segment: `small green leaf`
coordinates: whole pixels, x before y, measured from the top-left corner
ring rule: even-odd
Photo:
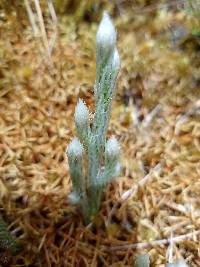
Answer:
[[[4,251],[7,250],[13,253],[14,254],[18,254],[20,252],[21,248],[20,246],[15,240],[12,236],[7,229],[7,226],[1,215],[0,216],[0,250]]]
[[[150,265],[150,259],[148,254],[144,254],[137,256],[137,257],[133,266],[134,267],[149,267]]]

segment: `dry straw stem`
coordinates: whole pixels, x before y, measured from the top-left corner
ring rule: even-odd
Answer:
[[[122,194],[121,198],[123,201],[128,199],[133,193],[135,191],[141,186],[143,186],[151,177],[152,179],[153,174],[155,173],[159,174],[161,170],[161,165],[160,163],[156,165],[150,173],[146,175],[143,179],[138,182],[138,184],[133,186],[132,188]]]
[[[168,262],[171,263],[173,262],[173,250],[174,246],[173,233],[171,232],[169,245],[168,250]]]
[[[195,236],[200,234],[200,230],[198,230],[191,233],[189,233],[182,235],[174,237],[173,237],[166,239],[157,240],[149,242],[142,243],[138,243],[121,246],[119,246],[111,247],[110,249],[114,251],[117,250],[125,250],[138,248],[136,249],[142,249],[146,248],[150,246],[154,246],[159,245],[159,246],[165,244],[170,244],[172,242],[179,242],[188,238],[194,238]]]
[[[183,115],[178,116],[177,119],[175,127],[174,134],[177,135],[179,134],[179,130],[181,127],[181,125],[188,121],[189,117],[196,114],[199,115],[200,111],[200,100],[199,100],[195,102],[190,109],[186,111]]]
[[[192,266],[200,266],[199,245],[200,236],[196,235],[192,238],[193,233],[200,228],[199,197],[200,193],[199,174],[200,144],[199,146],[200,126],[198,111],[193,112],[178,128],[178,134],[173,134],[179,116],[186,114],[199,99],[199,59],[195,57],[195,51],[182,50],[171,48],[169,39],[159,40],[159,34],[170,23],[176,22],[185,25],[186,21],[182,13],[170,10],[167,19],[145,15],[146,23],[141,22],[141,17],[134,17],[133,23],[123,24],[119,17],[119,49],[123,59],[122,70],[118,85],[118,92],[114,103],[109,134],[115,134],[122,147],[122,175],[105,192],[105,196],[97,219],[93,225],[94,229],[84,227],[78,213],[67,201],[66,193],[71,191],[69,172],[66,168],[65,148],[75,133],[75,128],[71,121],[78,97],[82,97],[89,107],[93,111],[93,100],[90,93],[94,82],[95,70],[93,55],[95,33],[91,29],[91,24],[80,23],[78,30],[70,20],[67,28],[65,23],[59,24],[62,34],[59,48],[56,41],[52,60],[55,65],[53,76],[49,73],[35,44],[35,40],[28,30],[19,34],[13,29],[12,24],[4,21],[0,24],[2,37],[0,41],[1,54],[0,127],[0,199],[7,223],[16,222],[10,229],[21,227],[21,231],[17,235],[24,249],[13,261],[13,266],[20,265],[68,267],[103,266],[131,266],[136,255],[140,253],[150,253],[152,266],[158,267],[166,265],[167,244],[159,245],[160,238],[165,243],[173,230],[173,238],[190,234],[185,238],[174,242],[174,258],[183,258]],[[138,130],[132,122],[132,107],[126,102],[127,96],[137,106],[139,126],[149,113],[160,103],[160,109],[147,126]],[[151,177],[125,201],[120,200],[122,195],[136,185],[149,173]],[[148,248],[111,251],[110,247],[121,246],[146,242]],[[157,164],[161,164],[161,170],[157,172],[152,171]],[[111,210],[116,203],[118,204],[112,216],[108,219]],[[148,246],[154,239],[158,244]]]
[[[39,23],[42,36],[43,40],[47,53],[47,54],[50,58],[51,53],[50,50],[49,42],[48,40],[46,31],[44,22],[42,13],[40,5],[39,0],[34,0],[35,5],[37,14],[38,16]]]
[[[47,2],[49,10],[52,20],[52,24],[53,28],[52,30],[53,32],[49,42],[50,49],[50,53],[52,54],[53,48],[54,48],[57,37],[57,18],[53,3],[51,0],[47,0]]]
[[[138,182],[138,184],[132,186],[130,189],[123,193],[121,197],[120,198],[122,202],[127,200],[128,199],[132,196],[133,198],[133,194],[137,192],[136,191],[140,188],[139,187],[144,185],[147,181],[149,181],[150,177],[151,179],[154,173],[159,173],[161,170],[161,164],[159,164],[161,163],[157,164],[149,174],[148,174],[142,179]],[[109,214],[109,220],[110,220],[112,216],[115,212],[117,208],[117,204],[115,204],[112,208]]]
[[[29,0],[24,0],[25,6],[27,10],[28,16],[33,30],[35,37],[37,37],[39,33],[39,30],[35,21],[34,15],[30,4]]]
[[[24,0],[25,6],[27,10],[28,15],[35,37],[38,37],[41,31],[42,40],[43,38],[43,43],[45,47],[47,54],[48,57],[50,57],[54,48],[57,37],[57,18],[53,3],[51,0],[47,0],[47,4],[49,11],[51,17],[52,31],[50,38],[48,38],[46,29],[42,12],[40,5],[40,3],[38,0],[34,0],[36,10],[39,23],[39,28],[38,27],[35,20],[34,14],[32,10],[31,5],[29,0]]]

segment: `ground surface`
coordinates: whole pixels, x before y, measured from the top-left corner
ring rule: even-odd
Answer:
[[[197,41],[188,33],[182,37],[179,30],[191,29],[192,18],[182,9],[160,7],[156,5],[138,7],[135,12],[124,4],[114,10],[109,5],[118,33],[118,41],[122,64],[116,92],[108,135],[115,134],[121,145],[121,174],[106,190],[98,216],[90,226],[85,227],[79,211],[68,202],[67,195],[71,190],[71,184],[65,150],[72,137],[76,134],[73,119],[74,108],[79,97],[82,97],[93,112],[94,98],[92,92],[95,76],[95,34],[98,23],[80,18],[77,22],[73,16],[58,16],[58,31],[53,50],[49,59],[40,37],[35,38],[28,20],[18,21],[13,13],[1,12],[0,72],[0,200],[2,213],[9,225],[9,229],[18,237],[24,249],[19,256],[13,257],[12,266],[82,266],[131,266],[137,254],[145,252],[150,253],[152,266],[164,266],[169,256],[169,244],[150,244],[151,241],[165,239],[194,232],[200,230],[200,122],[199,118],[200,104],[200,73]],[[185,259],[191,267],[200,266],[199,233],[173,243],[173,257]],[[46,14],[47,28],[51,27]],[[128,246],[137,243],[142,245]],[[2,259],[6,253],[1,253]]]

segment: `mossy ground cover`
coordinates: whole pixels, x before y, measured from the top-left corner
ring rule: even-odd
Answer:
[[[17,15],[20,7],[14,6],[12,10],[2,9],[0,25],[0,78],[0,193],[1,213],[9,225],[9,229],[18,239],[23,249],[19,256],[11,257],[8,252],[1,252],[1,261],[10,259],[11,266],[84,266],[131,266],[137,254],[146,252],[150,254],[152,266],[164,266],[169,256],[169,240],[163,244],[150,243],[156,240],[168,239],[200,230],[200,123],[199,119],[200,107],[200,73],[197,40],[188,32],[194,19],[183,7],[179,8],[174,4],[167,7],[160,1],[150,3],[139,1],[131,4],[125,1],[120,5],[109,4],[108,8],[118,30],[118,43],[122,64],[112,111],[109,135],[115,134],[121,145],[121,174],[107,189],[98,215],[89,226],[85,227],[79,211],[67,201],[67,194],[72,190],[65,150],[75,132],[73,115],[75,106],[80,96],[93,111],[94,100],[92,92],[95,74],[95,35],[98,23],[90,11],[84,13],[84,9],[73,7],[71,14],[57,14],[57,34],[50,57],[46,51],[41,34],[35,37],[33,29],[25,13],[20,19]],[[191,267],[200,266],[199,243],[199,235],[193,235],[173,243],[173,258],[183,257]],[[45,3],[41,6],[49,39],[55,31]],[[180,32],[180,28],[185,30],[185,35],[174,38],[174,33]],[[103,2],[95,12],[101,17],[101,9],[107,6]],[[73,12],[78,13],[78,20]]]

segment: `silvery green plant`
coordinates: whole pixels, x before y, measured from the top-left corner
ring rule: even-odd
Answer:
[[[173,263],[169,263],[165,266],[168,267],[189,267],[185,262],[184,260],[177,260],[177,261]]]
[[[149,267],[150,265],[150,258],[148,254],[141,254],[143,255],[139,255],[137,256],[134,264],[133,267]]]
[[[95,97],[95,109],[93,119],[91,122],[89,110],[83,100],[79,99],[79,100],[75,109],[75,122],[78,138],[74,138],[69,145],[67,151],[68,160],[73,187],[73,191],[69,196],[71,202],[78,205],[82,212],[86,224],[90,222],[97,212],[99,208],[103,190],[107,184],[111,182],[114,177],[119,174],[119,161],[120,147],[115,137],[113,136],[106,141],[106,134],[110,116],[112,101],[114,94],[116,81],[120,66],[120,60],[116,44],[116,31],[107,12],[104,13],[96,35],[96,79],[94,91]],[[85,163],[83,167],[83,162]]]

